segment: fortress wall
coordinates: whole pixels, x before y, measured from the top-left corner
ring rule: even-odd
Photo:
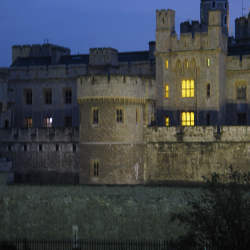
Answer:
[[[164,186],[122,186],[92,185],[75,186],[67,185],[62,186],[58,185],[54,186],[48,185],[6,185],[7,174],[0,174],[0,191],[2,195],[0,199],[0,233],[2,237],[29,237],[34,238],[38,237],[57,238],[68,237],[73,239],[73,233],[72,226],[78,226],[78,237],[85,238],[126,239],[169,239],[176,236],[181,232],[181,228],[174,224],[170,224],[168,218],[169,213],[178,211],[185,209],[186,203],[183,199],[184,192],[189,191],[195,194],[199,194],[199,188],[172,187]]]
[[[216,126],[194,127],[184,127],[182,134],[180,127],[156,127],[146,128],[144,132],[144,138],[147,142],[147,147],[145,157],[146,166],[144,184],[164,184],[167,180],[174,181],[201,181],[201,176],[210,174],[216,172],[224,174],[229,170],[230,164],[236,169],[241,169],[247,172],[249,171],[250,158],[249,154],[250,150],[250,129],[246,126],[220,126],[220,133],[216,133]]]
[[[79,75],[83,75],[86,74],[86,64],[75,64],[73,65],[68,65],[68,67],[65,66],[67,65],[57,65],[39,66],[30,66],[29,68],[25,67],[16,67],[14,68],[10,67],[10,73],[9,80],[14,80],[27,79],[31,79],[36,78],[34,79],[64,78],[75,78],[79,76]]]
[[[92,97],[98,98],[100,97],[123,98],[127,98],[131,99],[136,98],[140,98],[144,99],[147,98],[147,82],[153,83],[153,86],[155,86],[155,80],[151,78],[133,76],[111,75],[109,79],[108,76],[103,75],[101,76],[99,75],[94,77],[90,76],[83,76],[77,79],[77,99]],[[149,94],[152,96],[152,93]]]
[[[119,62],[119,69],[118,73],[120,74],[133,75],[153,75],[151,76],[155,77],[155,71],[156,73],[155,66],[155,60],[151,61],[147,61],[133,62]]]
[[[13,166],[12,168],[15,174],[15,181],[20,182],[24,181],[38,183],[36,182],[63,183],[75,183],[75,176],[79,171],[79,129],[77,128],[72,129],[68,128],[58,129],[60,128],[35,128],[28,128],[26,129],[0,129],[0,136],[1,140],[0,147],[0,152],[2,157],[13,159]],[[43,147],[41,152],[39,148],[40,144]],[[58,145],[58,152],[56,149],[56,145]],[[27,151],[23,148],[27,146]],[[75,146],[75,152],[74,149],[74,144]]]

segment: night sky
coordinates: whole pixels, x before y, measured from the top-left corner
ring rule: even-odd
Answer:
[[[176,30],[179,37],[179,27],[180,23],[188,19],[199,20],[200,16],[199,10],[200,6],[200,0],[103,0],[0,0],[0,67],[9,67],[11,64],[11,48],[13,45],[36,44],[42,44],[47,37],[50,43],[70,48],[71,54],[84,53],[88,53],[89,48],[98,47],[112,47],[116,49],[120,52],[146,50],[148,49],[148,41],[155,41],[156,14],[155,9],[172,9],[176,11]],[[232,26],[234,32],[234,20],[242,14],[242,0],[229,0],[230,14],[230,35]],[[250,0],[244,0],[244,14],[248,14],[250,5]]]

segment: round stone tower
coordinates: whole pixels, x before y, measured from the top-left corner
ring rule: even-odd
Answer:
[[[97,75],[93,76],[83,76],[77,79],[77,95],[80,113],[80,183],[111,184],[139,184],[144,182],[144,152],[145,148],[144,137],[144,126],[147,126],[150,122],[155,100],[155,80],[146,77],[115,75],[106,76],[104,75]]]
[[[229,32],[229,4],[228,0],[223,0],[225,1],[219,0],[201,0],[200,7],[200,17],[202,29],[202,31],[207,32],[208,26],[209,15],[209,11],[214,10],[220,10],[221,12],[221,23],[223,35],[224,34],[228,36]]]

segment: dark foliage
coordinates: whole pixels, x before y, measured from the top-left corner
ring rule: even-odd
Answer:
[[[175,213],[171,214],[171,222],[178,220],[180,224],[185,227],[187,234],[177,240],[185,242],[188,244],[198,244],[200,247],[209,246],[217,250],[222,249],[232,250],[239,249],[245,250],[250,248],[250,173],[241,173],[238,171],[234,171],[231,166],[228,176],[215,173],[212,174],[211,178],[202,177],[206,184],[201,195],[196,197],[188,193],[186,197],[188,205],[188,209],[181,213]]]

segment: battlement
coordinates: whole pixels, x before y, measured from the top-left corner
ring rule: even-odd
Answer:
[[[0,129],[0,133],[1,143],[5,142],[6,143],[21,142],[19,143],[34,142],[41,143],[45,142],[49,143],[54,142],[67,142],[72,141],[79,142],[79,128],[77,127],[71,128],[73,127],[65,128],[55,128],[51,127],[53,128],[18,128]]]
[[[220,133],[217,133],[217,126],[193,126],[187,127],[173,126],[168,127],[149,127],[145,128],[144,133],[144,140],[147,142],[221,142],[250,142],[250,126],[220,126]]]
[[[243,17],[237,18],[236,17],[235,24],[235,39],[237,40],[237,44],[240,45],[249,45],[250,43],[250,12],[248,15]]]
[[[148,77],[144,77],[121,75],[110,75],[110,78],[106,75],[99,75],[95,76],[82,76],[77,79],[77,94],[78,102],[90,98],[90,99],[115,98],[132,99],[137,98],[145,100],[146,99],[156,99],[155,93],[156,89],[155,79]]]
[[[89,61],[90,65],[107,65],[118,66],[118,51],[115,49],[108,47],[110,48],[95,48],[89,49]]]
[[[201,31],[199,21],[192,21],[190,25],[190,22],[188,21],[184,22],[183,21],[180,25],[180,33],[187,33],[191,32],[194,36],[194,33],[199,32]]]
[[[57,62],[62,55],[70,55],[70,49],[65,47],[60,46],[51,44],[41,44],[43,45],[38,44],[34,44],[32,45],[26,45],[20,46],[22,45],[16,45],[12,46],[12,64],[17,58],[18,57],[41,57],[52,56],[52,63],[57,63]]]
[[[79,76],[79,75],[83,75],[86,74],[86,64],[71,64],[69,65],[49,65],[47,66],[43,65],[39,66],[19,67],[10,67],[9,70],[10,71],[9,80],[31,79],[38,79],[46,78],[44,79],[53,78],[75,78]]]
[[[229,71],[249,70],[250,70],[250,55],[244,55],[241,57],[237,55],[235,56],[228,56],[226,59],[226,70]]]
[[[163,10],[156,10],[156,26],[157,30],[171,30],[174,34],[175,30],[175,11],[174,11],[170,9],[167,10],[167,12],[164,8]]]

